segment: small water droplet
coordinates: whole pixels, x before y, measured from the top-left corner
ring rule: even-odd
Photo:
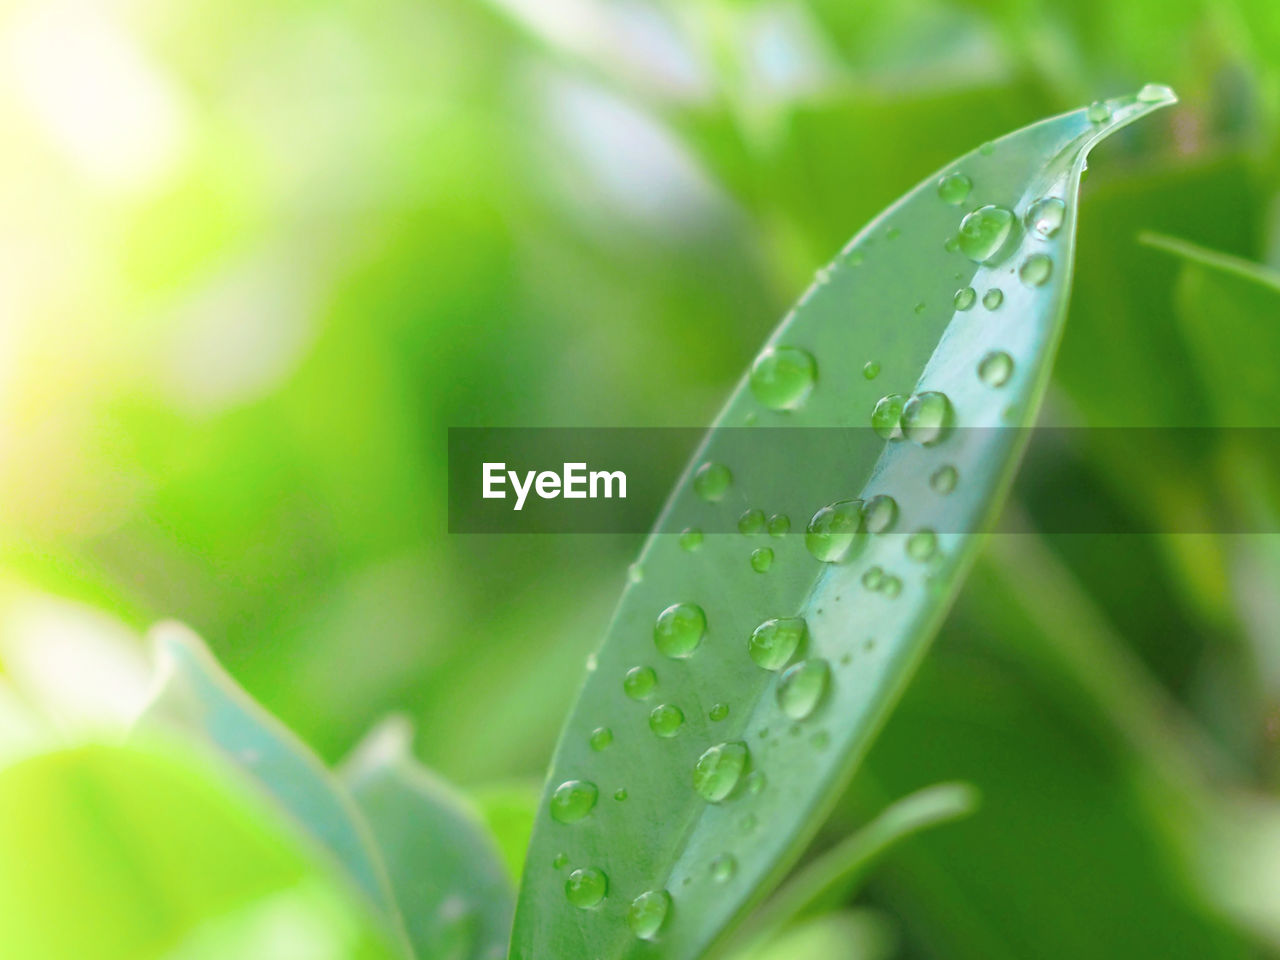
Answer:
[[[862,370],[864,378],[869,381],[875,379],[879,374],[881,370],[881,366],[878,362],[873,360],[865,363]]]
[[[597,752],[602,751],[611,745],[613,741],[613,735],[611,729],[607,727],[598,727],[592,731],[589,739],[589,743],[592,749]]]
[[[749,759],[749,753],[746,744],[740,741],[734,741],[713,746],[704,752],[696,763],[693,774],[693,786],[698,795],[709,802],[716,803],[723,801],[733,792],[742,777]]]
[[[627,918],[628,926],[636,937],[643,940],[655,940],[665,921],[671,905],[671,897],[666,890],[651,890],[643,893],[634,899],[629,908]]]
[[[970,213],[962,220],[957,235],[960,252],[974,262],[992,264],[998,263],[1005,257],[1016,242],[1018,236],[1017,219],[1011,210],[1003,206],[988,204]]]
[[[636,583],[643,581],[643,570],[639,563],[633,563],[628,566],[627,573],[629,582]]]
[[[1024,260],[1019,269],[1019,276],[1023,283],[1029,286],[1038,286],[1044,284],[1049,278],[1052,272],[1052,260],[1047,254],[1038,253],[1031,255]]]
[[[1172,88],[1164,84],[1152,83],[1147,83],[1138,91],[1137,98],[1138,102],[1151,103],[1175,100],[1176,95]]]
[[[728,717],[730,712],[730,708],[728,704],[720,702],[713,705],[708,714],[709,718],[714,722],[722,721]]]
[[[979,153],[984,156],[988,156],[995,152],[995,144],[992,142],[984,142],[979,148]]]
[[[783,537],[789,532],[791,524],[788,516],[781,514],[776,514],[769,518],[768,525],[768,533],[774,537]]]
[[[625,676],[623,682],[624,693],[633,700],[645,700],[652,696],[657,683],[657,676],[652,668],[641,666],[637,666],[629,670]]]
[[[770,548],[764,547],[753,550],[750,556],[750,564],[753,570],[758,573],[766,573],[770,568],[774,559],[774,551]]]
[[[862,520],[862,502],[858,500],[841,500],[824,507],[814,514],[806,528],[805,544],[811,555],[820,561],[830,563],[840,562],[849,552],[861,530]]]
[[[665,703],[657,706],[650,712],[649,725],[653,733],[659,737],[668,739],[677,736],[684,722],[684,716],[680,708],[673,704]]]
[[[800,348],[783,346],[770,346],[761,353],[752,365],[749,377],[750,388],[757,401],[766,407],[776,410],[794,409],[802,404],[812,390],[817,374],[816,362],[810,353]]]
[[[991,351],[983,357],[978,366],[978,375],[982,382],[993,387],[1000,387],[1007,383],[1011,376],[1015,365],[1010,355],[1002,351]]]
[[[925,302],[921,301],[915,304],[914,308],[914,313],[918,315],[924,312],[926,308]]]
[[[757,795],[761,793],[766,785],[766,778],[763,772],[758,769],[749,773],[745,780],[745,788],[750,795]]]
[[[900,594],[902,587],[902,583],[900,579],[894,575],[885,573],[879,590],[891,599],[896,597]]]
[[[606,897],[608,886],[607,878],[603,872],[595,868],[582,868],[573,871],[566,882],[565,889],[567,899],[572,905],[581,909],[590,909],[600,904]]]
[[[867,501],[864,513],[867,530],[873,534],[884,533],[891,530],[897,519],[899,511],[896,501],[890,496],[886,494],[879,494]]]
[[[793,720],[802,720],[810,716],[816,709],[827,689],[830,675],[830,665],[823,659],[811,659],[800,662],[791,667],[780,676],[777,692],[778,703],[784,713]]]
[[[801,646],[807,633],[807,626],[803,617],[767,619],[754,630],[748,642],[748,651],[752,660],[763,669],[773,671],[779,670],[786,666]]]
[[[965,287],[956,291],[953,299],[953,303],[956,310],[961,311],[968,311],[973,307],[976,301],[976,292],[973,287]]]
[[[679,544],[681,548],[687,552],[693,552],[699,550],[703,543],[703,535],[702,531],[696,528],[686,528],[679,536]]]
[[[707,462],[700,466],[695,474],[693,485],[696,494],[702,499],[709,502],[715,502],[721,500],[732,484],[732,473],[725,465],[713,462]]]
[[[1060,229],[1065,219],[1066,204],[1061,199],[1054,197],[1046,197],[1035,202],[1028,210],[1024,218],[1028,229],[1041,238],[1048,239],[1055,235]]]
[[[1088,106],[1086,116],[1089,121],[1093,123],[1103,123],[1111,119],[1111,111],[1108,105],[1103,101],[1095,101]]]
[[[950,402],[944,394],[936,391],[926,391],[912,396],[903,409],[901,420],[902,431],[907,438],[922,445],[932,445],[943,439],[953,420],[953,413]]]
[[[1003,293],[1001,289],[996,287],[991,287],[984,295],[982,299],[983,306],[987,309],[993,311],[999,308],[1003,301]]]
[[[882,585],[884,577],[884,571],[879,565],[868,568],[864,573],[861,578],[862,585],[869,590],[876,591],[880,589]]]
[[[958,172],[953,172],[941,178],[938,185],[938,195],[946,203],[956,205],[963,203],[967,198],[972,188],[972,182],[968,176]]]
[[[920,562],[925,562],[929,560],[935,555],[937,548],[937,537],[933,530],[923,529],[911,534],[906,540],[906,554],[913,560]]]
[[[694,603],[683,602],[670,605],[658,615],[654,630],[654,641],[657,648],[663,655],[675,659],[689,658],[697,649],[706,631],[706,618],[702,609]]]
[[[568,864],[569,860],[568,855],[562,852],[556,855],[552,861],[553,868],[557,870],[561,869]]]
[[[624,802],[628,797],[628,791],[624,788],[619,788],[614,792],[613,797],[616,802]]]
[[[945,495],[953,491],[958,480],[958,472],[954,466],[944,465],[936,470],[930,477],[930,486],[935,492]]]
[[[552,818],[562,823],[571,823],[580,820],[589,814],[596,804],[598,793],[597,787],[592,782],[581,780],[569,780],[560,784],[553,793],[550,803],[550,811]]]
[[[728,882],[737,873],[737,859],[731,854],[726,853],[718,856],[711,861],[710,872],[713,880],[718,883]]]
[[[740,516],[737,523],[738,529],[741,534],[750,536],[761,533],[765,527],[765,515],[761,509],[749,509]]]
[[[871,415],[871,425],[880,438],[886,440],[894,440],[902,436],[900,420],[902,411],[907,399],[903,394],[891,394],[881,398],[876,404]]]

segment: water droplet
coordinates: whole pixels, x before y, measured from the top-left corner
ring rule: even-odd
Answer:
[[[582,909],[590,909],[600,904],[607,894],[608,884],[607,878],[603,872],[595,868],[581,868],[573,871],[566,882],[565,889],[567,899],[572,905]]]
[[[1052,260],[1047,254],[1038,253],[1031,255],[1024,260],[1019,269],[1019,278],[1026,284],[1030,286],[1038,286],[1044,284],[1049,278],[1052,272]]]
[[[672,738],[677,735],[684,722],[684,716],[679,707],[669,703],[659,705],[650,712],[649,725],[654,734],[662,738]]]
[[[984,295],[982,299],[983,306],[987,309],[993,311],[999,308],[1003,301],[1003,294],[1001,288],[993,287],[988,290]]]
[[[749,376],[750,388],[757,401],[766,407],[776,410],[794,409],[803,403],[813,388],[817,372],[815,360],[811,354],[801,348],[782,346],[769,346],[761,353],[752,365]]]
[[[629,797],[626,788],[619,788],[614,792],[613,797],[616,802],[623,802]]]
[[[930,478],[930,486],[935,492],[945,495],[953,491],[958,480],[958,472],[954,466],[944,465],[934,472]]]
[[[695,474],[693,484],[695,492],[701,499],[710,502],[715,502],[721,500],[732,484],[732,473],[725,465],[713,462],[708,462],[701,465]]]
[[[974,262],[993,264],[1000,262],[1016,242],[1018,234],[1016,217],[1010,209],[999,205],[988,204],[970,213],[962,220],[957,234],[960,252]]]
[[[829,682],[830,670],[829,664],[823,659],[809,659],[790,667],[780,678],[777,690],[778,703],[784,713],[793,720],[803,720],[814,712],[826,691]]]
[[[713,880],[718,883],[724,883],[733,878],[737,870],[737,860],[732,854],[724,853],[712,860],[710,867],[710,872]]]
[[[623,679],[623,688],[626,695],[635,700],[646,700],[652,695],[657,683],[657,676],[652,668],[641,666],[637,666],[629,670]]]
[[[724,703],[715,703],[712,707],[708,715],[712,721],[717,722],[724,720],[729,716],[730,708],[728,704]]]
[[[629,582],[636,583],[643,581],[643,570],[639,563],[633,563],[628,566],[627,573]]]
[[[612,744],[613,740],[613,735],[611,729],[607,727],[599,727],[592,731],[589,739],[589,743],[592,749],[597,752],[602,751]]]
[[[1177,98],[1172,88],[1163,84],[1147,83],[1140,90],[1137,95],[1138,102],[1151,103],[1173,100]]]
[[[671,896],[664,890],[650,890],[641,894],[633,900],[628,911],[627,920],[629,928],[636,937],[643,940],[655,940],[665,921],[671,905]]]
[[[956,205],[963,203],[967,198],[972,188],[972,181],[962,173],[954,172],[942,177],[938,185],[938,195],[946,203]]]
[[[862,585],[869,590],[874,591],[879,590],[882,585],[884,577],[884,572],[882,568],[877,565],[871,567],[865,571],[861,578]]]
[[[776,514],[769,518],[768,525],[768,533],[774,537],[780,537],[784,536],[789,532],[791,524],[788,516],[781,514]]]
[[[1086,112],[1086,116],[1089,121],[1093,123],[1103,123],[1111,119],[1111,112],[1109,106],[1103,101],[1095,101],[1089,105]]]
[[[550,802],[550,811],[552,818],[562,823],[571,823],[582,819],[595,807],[598,796],[597,787],[592,782],[581,780],[569,780],[562,783],[555,789]]]
[[[899,512],[897,503],[892,497],[886,494],[882,494],[873,497],[867,501],[864,514],[867,530],[873,534],[888,532],[896,522]]]
[[[931,445],[940,441],[951,425],[953,414],[950,402],[944,394],[936,391],[926,391],[912,396],[902,410],[901,425],[904,435],[913,441],[922,445]]]
[[[658,615],[654,630],[654,641],[657,648],[663,655],[675,659],[689,658],[700,644],[706,630],[706,618],[702,609],[694,603],[682,602],[669,606]]]
[[[881,370],[881,365],[876,361],[867,361],[864,365],[862,370],[864,378],[869,381],[875,379],[879,374]]]
[[[944,250],[949,253],[955,253],[959,252],[959,241],[957,237],[953,235],[945,240],[943,246]]]
[[[961,311],[968,311],[973,307],[976,301],[976,292],[973,287],[965,287],[956,291],[953,299],[953,303],[956,310]]]
[[[734,741],[713,746],[704,752],[696,763],[693,774],[693,786],[698,795],[709,802],[716,803],[723,801],[732,793],[742,776],[748,763],[749,753],[746,744],[740,741]]]
[[[979,153],[984,156],[988,156],[994,153],[995,149],[995,144],[992,142],[984,142],[979,148]]]
[[[923,313],[926,308],[925,302],[921,301],[915,304],[914,308],[914,313],[919,314]]]
[[[753,570],[758,573],[766,573],[770,568],[774,558],[774,551],[770,548],[765,547],[753,550],[750,556],[750,564]]]
[[[686,528],[679,536],[679,543],[681,548],[687,552],[694,552],[701,548],[703,541],[703,534],[701,530],[694,528]]]
[[[744,535],[753,535],[761,533],[765,527],[765,516],[762,510],[756,509],[749,509],[739,517],[737,525],[740,533]]]
[[[937,548],[937,537],[933,530],[923,529],[910,535],[906,542],[906,554],[913,560],[920,562],[926,562],[935,555]]]
[[[561,869],[568,864],[569,858],[564,852],[557,854],[552,861],[553,868],[557,870]]]
[[[895,598],[900,594],[902,587],[902,583],[899,578],[891,574],[886,574],[883,579],[880,587],[880,591],[890,598]]]
[[[1000,387],[1007,383],[1013,371],[1014,365],[1012,358],[1006,353],[1002,351],[991,351],[983,357],[978,366],[978,375],[982,382],[993,387]]]
[[[813,515],[806,529],[805,544],[811,555],[822,562],[835,563],[843,559],[849,552],[861,528],[862,516],[862,502],[858,500],[841,500],[822,508]]]
[[[756,770],[749,773],[745,780],[745,788],[750,795],[757,795],[761,793],[766,785],[766,777],[762,771]]]
[[[871,415],[871,425],[880,438],[886,440],[893,440],[902,436],[900,423],[902,411],[907,399],[903,394],[891,394],[881,398],[876,404]]]
[[[753,631],[748,643],[748,649],[751,659],[764,670],[778,671],[787,665],[800,647],[806,636],[807,626],[802,617],[767,619]]]
[[[1061,199],[1054,197],[1046,197],[1035,202],[1028,210],[1024,218],[1027,226],[1035,235],[1046,239],[1055,235],[1061,227],[1065,219],[1066,204]]]

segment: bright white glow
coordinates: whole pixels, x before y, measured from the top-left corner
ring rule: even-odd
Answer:
[[[135,189],[155,184],[174,168],[183,153],[188,137],[188,122],[175,87],[129,35],[111,22],[100,8],[87,3],[57,2],[32,5],[17,17],[10,34],[10,57],[18,94],[58,148],[86,178],[111,189]]]

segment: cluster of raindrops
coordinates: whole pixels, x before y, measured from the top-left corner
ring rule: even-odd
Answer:
[[[881,439],[893,441],[904,437],[923,446],[930,446],[942,440],[953,425],[954,415],[950,401],[945,394],[937,391],[924,391],[908,396],[900,394],[890,394],[883,397],[873,407],[871,415],[871,426]]]

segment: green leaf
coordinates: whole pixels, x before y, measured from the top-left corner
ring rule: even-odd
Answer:
[[[541,784],[533,781],[509,781],[489,784],[470,790],[470,795],[491,833],[497,842],[513,884],[518,884],[532,833],[540,796]]]
[[[349,897],[347,882],[314,855],[310,846],[273,807],[197,755],[181,754],[153,745],[90,746],[37,755],[0,771],[0,940],[4,955],[27,960],[132,960],[163,955],[186,960],[226,957],[260,960],[305,956],[312,960],[391,960],[400,956],[360,898]],[[238,937],[218,936],[208,928],[248,915],[276,918],[278,923],[241,930]],[[218,954],[213,945],[230,941],[237,949]],[[307,952],[305,944],[323,944],[323,948]]]
[[[174,727],[187,734],[195,734],[222,753],[265,790],[341,865],[355,887],[398,929],[402,922],[370,832],[352,801],[321,761],[294,735],[239,688],[195,634],[181,624],[167,623],[156,628],[153,635],[160,671],[158,691],[139,722]]]
[[[1108,101],[1110,120],[1094,123],[1083,109],[1033,125],[973,152],[927,180],[870,224],[823,273],[766,346],[805,350],[816,365],[816,383],[795,409],[774,409],[757,400],[748,382],[741,383],[694,459],[644,550],[559,744],[527,862],[513,937],[512,956],[529,960],[550,956],[692,958],[703,954],[791,865],[856,767],[922,656],[1008,486],[1026,431],[990,428],[1031,424],[1062,329],[1070,279],[1079,180],[1089,148],[1116,129],[1173,100],[1159,95]],[[957,428],[927,446],[921,420],[912,422],[911,440],[884,441],[870,430],[811,430],[800,460],[750,455],[733,427],[865,428],[880,397],[943,393]],[[767,619],[804,619],[804,680],[829,678],[811,715],[779,705],[779,676],[752,663],[747,638]],[[882,494],[897,501],[895,532],[859,536],[838,563],[818,562],[801,532],[810,514],[833,502]],[[1023,227],[984,264],[943,247],[966,213],[988,203],[1012,210],[1018,221],[1043,197],[1065,202],[1061,225],[1049,238]],[[710,531],[727,531],[745,510],[776,512],[803,480],[820,491],[791,516],[793,534],[780,537],[709,533],[698,550],[686,550],[672,531],[687,522]],[[707,627],[691,656],[667,657],[654,644],[659,613],[678,603],[698,605]],[[733,480],[717,501],[705,501],[694,492],[695,471],[722,462]],[[658,680],[649,700],[632,699],[623,693],[623,677],[637,666],[654,671]],[[993,350],[1005,353],[1013,368],[1000,387],[978,376],[978,366]],[[969,178],[973,190],[957,205],[940,198],[939,181],[954,172]],[[602,875],[607,894],[591,908],[575,906],[566,891],[583,887],[600,889]],[[1021,266],[1040,254],[1051,258],[1041,284],[1019,280]],[[654,735],[649,712],[662,704],[679,709],[685,721],[676,729],[670,708],[658,713],[671,737]],[[581,819],[551,817],[551,798],[559,788],[571,815],[598,798]],[[954,490],[941,495],[929,479],[947,465],[959,471]],[[756,573],[747,557],[764,547],[774,551],[768,573]],[[738,864],[730,879],[715,880],[711,865],[727,855]],[[975,288],[977,302],[963,311],[952,305],[958,289]],[[657,942],[638,938],[628,917],[634,901],[642,896],[639,929]],[[993,287],[1003,290],[1002,304],[987,310],[981,300]],[[913,540],[909,558],[904,534],[932,529],[937,537]],[[656,932],[651,929],[665,895],[672,901]],[[694,789],[694,772],[701,759],[705,796]],[[612,741],[601,749],[592,732],[610,729]],[[698,615],[676,622],[697,637]],[[763,401],[796,400],[762,389]],[[863,375],[866,364],[879,365],[874,380]]]
[[[507,948],[514,897],[503,858],[485,824],[466,799],[415,760],[410,750],[411,730],[405,720],[393,717],[374,730],[343,765],[341,776],[370,824],[385,863],[410,940],[419,957],[443,960],[489,960],[503,957]]]

